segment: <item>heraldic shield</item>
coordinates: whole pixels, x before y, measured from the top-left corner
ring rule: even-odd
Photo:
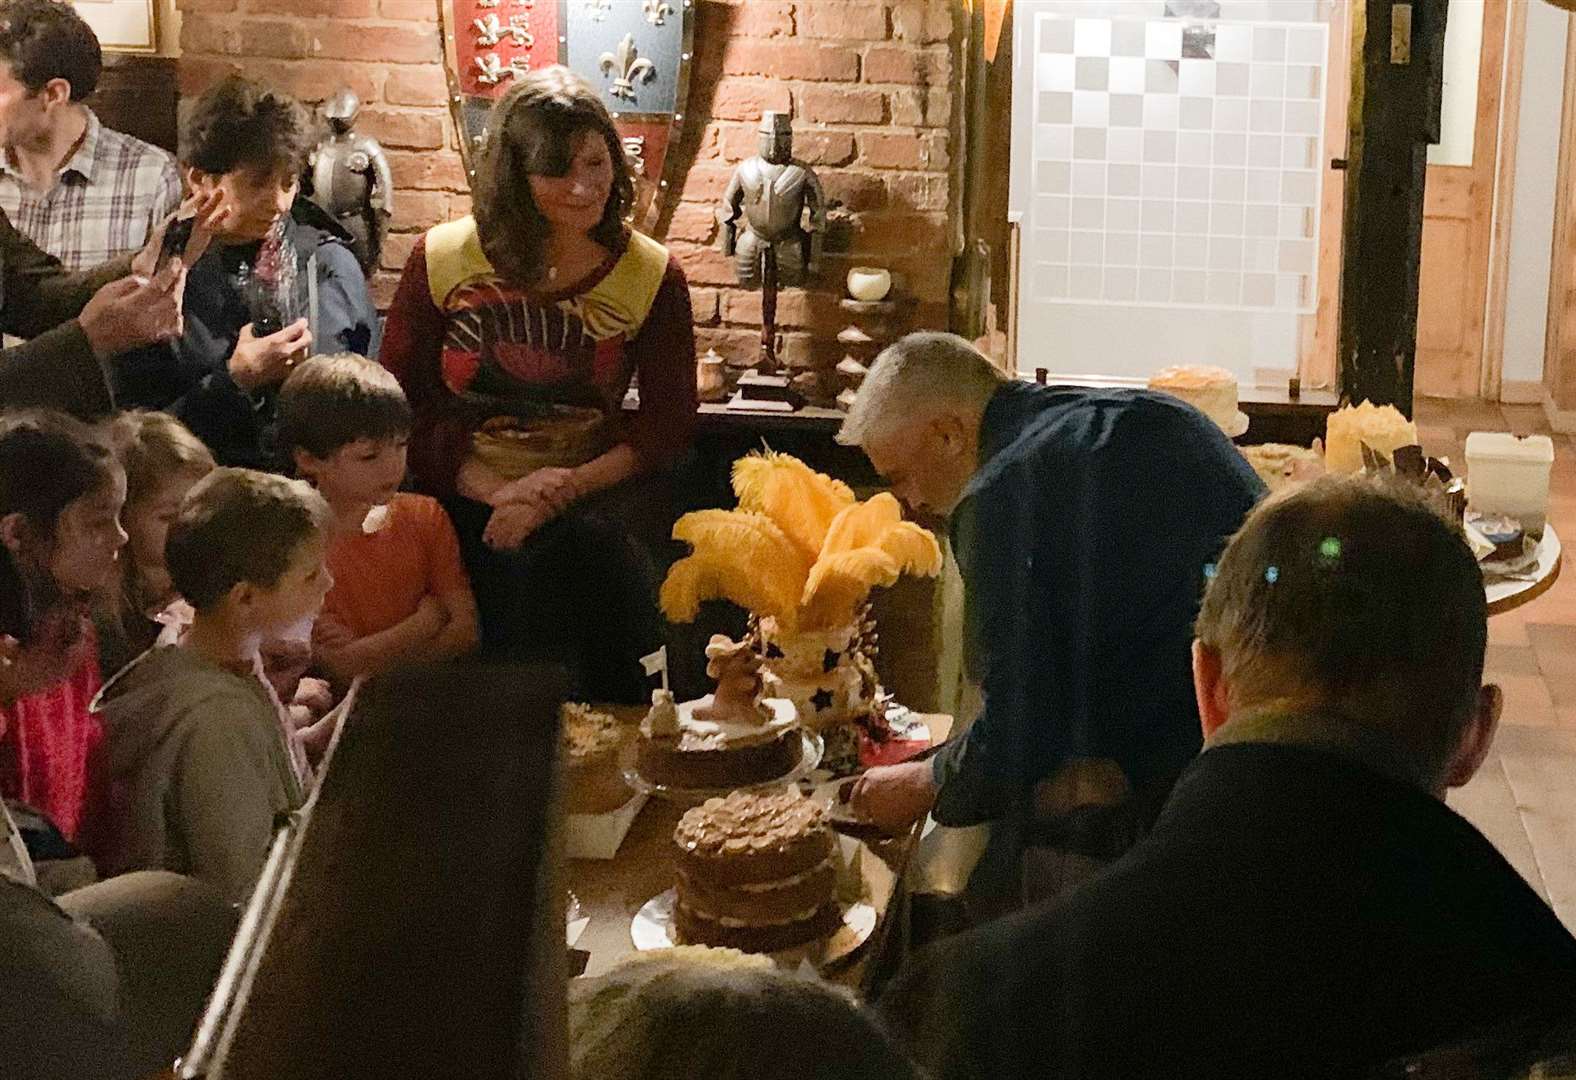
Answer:
[[[472,175],[491,108],[522,72],[564,63],[599,90],[619,130],[638,181],[634,223],[645,226],[654,219],[671,180],[665,174],[670,148],[676,143],[684,117],[692,53],[695,0],[438,0],[451,105],[467,172]]]

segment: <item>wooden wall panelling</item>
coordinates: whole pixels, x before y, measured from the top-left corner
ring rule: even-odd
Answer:
[[[1495,182],[1488,287],[1485,308],[1485,325],[1479,394],[1487,400],[1499,400],[1502,391],[1506,310],[1510,257],[1510,236],[1514,205],[1516,163],[1523,81],[1527,4],[1511,3],[1504,52],[1504,70],[1498,138],[1500,149]]]

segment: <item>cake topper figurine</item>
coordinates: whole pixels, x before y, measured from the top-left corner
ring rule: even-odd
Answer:
[[[376,269],[393,208],[393,177],[386,154],[376,139],[353,131],[361,105],[357,96],[347,88],[339,90],[322,106],[329,132],[312,152],[310,166],[310,197],[352,235],[352,250],[365,273]]]
[[[826,200],[813,169],[792,157],[792,127],[787,114],[766,110],[760,122],[758,155],[740,163],[727,187],[719,215],[723,253],[736,258],[736,277],[742,286],[762,289],[761,369],[768,372],[776,371],[776,298],[779,285],[801,285],[817,274],[826,224]]]
[[[724,635],[714,633],[706,648],[707,674],[718,683],[711,704],[695,708],[695,718],[704,721],[760,724],[771,718],[772,712],[760,704],[760,697],[763,686],[760,658],[748,642],[736,642]]]

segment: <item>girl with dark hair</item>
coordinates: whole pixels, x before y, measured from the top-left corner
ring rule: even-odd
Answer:
[[[693,329],[687,283],[679,266],[662,245],[627,227],[634,180],[608,111],[594,90],[563,67],[526,74],[494,108],[474,188],[475,215],[435,227],[416,243],[389,312],[380,358],[402,383],[415,415],[409,456],[419,487],[447,502],[479,603],[484,647],[507,655],[558,660],[576,677],[576,694],[601,700],[640,701],[647,691],[638,658],[662,641],[653,553],[666,543],[673,513],[666,473],[689,448],[697,410]],[[638,376],[640,409],[625,417],[623,397]]]
[[[0,793],[45,813],[68,840],[76,837],[87,800],[87,761],[101,731],[88,708],[101,682],[90,611],[117,579],[118,554],[127,537],[118,520],[125,496],[125,478],[109,447],[88,427],[59,413],[21,413],[0,416]]]

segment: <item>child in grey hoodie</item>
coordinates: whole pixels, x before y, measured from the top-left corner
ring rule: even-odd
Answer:
[[[207,881],[235,903],[247,899],[268,852],[276,816],[302,806],[311,777],[299,740],[271,688],[261,676],[258,643],[284,628],[315,615],[333,581],[323,561],[330,510],[322,498],[305,483],[249,470],[219,468],[191,490],[167,536],[166,561],[173,584],[196,613],[179,644],[157,646],[132,663],[102,691],[98,704],[106,732],[98,763],[109,783],[115,833],[95,854],[105,875],[136,869],[168,869]]]

